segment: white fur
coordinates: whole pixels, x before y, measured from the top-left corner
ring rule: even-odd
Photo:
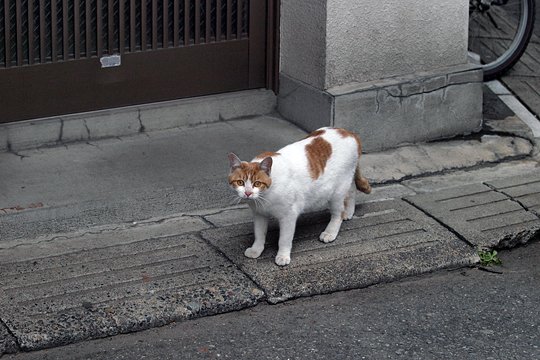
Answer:
[[[254,214],[254,224],[255,240],[252,246],[245,251],[245,257],[256,258],[263,252],[269,217],[277,218],[280,227],[279,248],[275,261],[280,266],[289,264],[295,227],[298,216],[303,213],[327,209],[331,211],[331,220],[320,236],[320,241],[329,242],[335,240],[343,220],[342,214],[345,210],[345,221],[353,217],[356,189],[353,179],[358,160],[357,143],[353,137],[342,137],[336,130],[329,128],[321,128],[327,131],[321,137],[332,145],[332,152],[322,174],[315,180],[311,178],[305,146],[313,141],[313,137],[302,140],[289,145],[277,151],[281,155],[272,157],[273,161],[270,173],[272,183],[270,187],[264,191],[255,193],[247,200]],[[237,189],[239,197],[245,198],[244,189]],[[348,198],[346,210],[344,206],[345,198]],[[253,159],[258,162],[264,159]]]

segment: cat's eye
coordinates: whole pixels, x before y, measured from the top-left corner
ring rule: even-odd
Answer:
[[[236,182],[238,186],[244,186],[244,181],[242,180],[237,180]]]
[[[260,187],[262,185],[261,182],[257,181],[255,181],[253,185],[256,187]]]

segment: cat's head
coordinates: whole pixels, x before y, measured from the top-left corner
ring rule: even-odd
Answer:
[[[239,197],[243,199],[257,199],[261,193],[270,188],[272,181],[270,176],[272,164],[273,162],[271,157],[266,157],[260,162],[249,162],[241,161],[233,152],[228,155],[230,167],[230,173],[228,179],[230,185],[236,192]]]

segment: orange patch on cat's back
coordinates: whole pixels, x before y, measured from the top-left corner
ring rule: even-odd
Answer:
[[[325,132],[325,130],[323,129],[318,129],[320,130],[316,130],[307,135],[305,138],[306,139],[313,137],[316,137],[324,134]]]
[[[320,176],[324,171],[326,164],[332,153],[332,147],[330,143],[321,137],[315,137],[310,143],[305,146],[306,155],[308,160],[308,165],[311,178],[315,180],[320,177]]]
[[[361,156],[362,150],[362,146],[360,138],[356,133],[352,132],[342,128],[336,128],[335,130],[339,133],[342,138],[353,137],[357,143],[357,151],[359,156]]]
[[[268,157],[272,157],[281,155],[280,153],[274,152],[263,152],[255,157],[255,159],[264,159]]]

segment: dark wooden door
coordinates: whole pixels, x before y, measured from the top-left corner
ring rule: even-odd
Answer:
[[[6,122],[189,97],[222,92],[264,87],[267,82],[267,0],[11,0],[0,0],[0,122]]]

